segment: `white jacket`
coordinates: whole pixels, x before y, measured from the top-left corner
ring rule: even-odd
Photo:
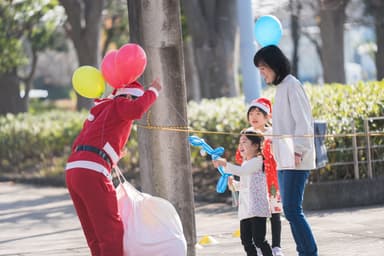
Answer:
[[[271,213],[268,196],[266,178],[265,174],[262,170],[263,160],[261,156],[252,158],[248,161],[244,161],[241,166],[235,165],[228,162],[224,172],[236,175],[240,177],[239,192],[239,201],[238,216],[240,220],[241,220],[253,217],[270,217]]]
[[[273,106],[272,117],[273,143],[273,151],[277,164],[277,170],[291,169],[304,170],[310,170],[315,168],[315,164],[314,129],[311,107],[307,96],[301,83],[293,75],[287,75],[284,79],[277,87]],[[295,166],[294,161],[294,152],[302,154],[302,161],[299,166]]]

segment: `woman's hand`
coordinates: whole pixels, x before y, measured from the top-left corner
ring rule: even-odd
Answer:
[[[302,160],[302,154],[300,154],[295,152],[295,165],[297,166],[301,164]]]

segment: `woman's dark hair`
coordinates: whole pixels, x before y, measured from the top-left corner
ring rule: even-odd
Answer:
[[[254,57],[254,64],[257,68],[262,65],[265,65],[271,68],[275,72],[276,76],[275,80],[273,82],[274,85],[278,85],[290,72],[290,63],[288,59],[281,50],[277,46],[273,45],[269,45],[264,47],[257,51]]]

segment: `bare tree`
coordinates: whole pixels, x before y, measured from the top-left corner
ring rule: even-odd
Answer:
[[[106,0],[106,5],[103,11],[103,28],[102,32],[103,36],[102,45],[101,56],[105,56],[109,49],[119,48],[123,45],[128,41],[129,33],[128,24],[127,9],[125,8],[126,2],[125,0]]]
[[[377,74],[376,76],[378,81],[384,79],[384,15],[383,17],[384,11],[384,1],[382,0],[365,0],[365,3],[367,7],[367,12],[373,16],[376,35],[376,39],[377,51],[375,55],[376,68]]]
[[[0,73],[0,84],[2,91],[8,93],[0,93],[0,114],[3,115],[9,113],[14,113],[14,114],[27,111],[24,106],[22,97],[20,97],[20,92],[19,87],[21,80],[17,74],[17,69],[15,68],[5,73]]]
[[[127,0],[128,8],[131,41],[140,44],[147,53],[148,63],[144,76],[144,84],[149,84],[154,78],[159,77],[164,87],[156,103],[141,121],[138,133],[139,143],[141,178],[141,183],[144,191],[166,198],[173,203],[180,215],[188,245],[188,255],[195,256],[195,248],[196,238],[194,208],[193,187],[190,158],[190,154],[187,133],[167,130],[167,127],[187,127],[186,94],[180,16],[180,5],[178,0],[140,0]]]
[[[187,20],[187,26],[192,39],[193,46],[196,64],[198,70],[200,86],[203,98],[213,98],[225,96],[237,96],[239,92],[238,87],[238,82],[236,78],[237,72],[237,68],[235,64],[235,36],[237,29],[237,22],[236,1],[230,0],[184,0],[183,7]]]
[[[190,38],[185,38],[183,44],[184,51],[185,72],[186,78],[187,96],[187,100],[189,100],[200,101],[202,97],[201,96],[201,89],[199,85],[198,77],[198,73],[196,65],[195,57],[193,53],[193,48],[192,43]]]
[[[13,113],[28,112],[29,97],[29,93],[32,87],[32,83],[36,69],[37,57],[37,53],[36,49],[31,48],[31,53],[28,73],[23,76],[16,74],[18,73],[16,68],[10,71],[5,74],[0,74],[1,86],[5,92],[10,92],[6,94],[4,92],[0,97],[0,114]],[[20,83],[24,84],[24,94],[20,96]],[[12,97],[9,96],[12,95]]]
[[[99,42],[102,17],[101,16],[104,4],[104,0],[60,0],[61,5],[65,8],[66,13],[68,17],[68,22],[66,28],[67,31],[74,44],[78,59],[79,66],[86,65],[94,66],[98,68],[100,59]],[[77,109],[90,108],[92,104],[92,101],[78,95]]]
[[[289,1],[289,5],[291,20],[291,34],[293,45],[292,62],[291,60],[292,66],[292,74],[296,76],[298,76],[298,71],[299,55],[298,57],[299,42],[301,34],[300,29],[301,31],[300,20],[300,16],[302,8],[302,4],[300,0],[291,0]]]
[[[345,10],[349,0],[320,0],[320,7],[318,23],[320,30],[322,45],[322,62],[324,82],[329,83],[335,82],[338,83],[345,83],[346,79],[344,60],[344,25],[346,17]]]

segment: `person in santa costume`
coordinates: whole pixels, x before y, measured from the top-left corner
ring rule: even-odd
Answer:
[[[123,256],[123,224],[118,209],[116,193],[111,176],[111,170],[117,163],[122,156],[124,148],[129,137],[134,120],[140,119],[145,112],[151,107],[157,98],[162,86],[156,79],[147,91],[136,81],[119,89],[115,89],[110,97],[95,101],[95,106],[91,108],[89,115],[80,133],[74,141],[71,154],[68,159],[66,167],[66,184],[82,226],[87,242],[93,256]]]

